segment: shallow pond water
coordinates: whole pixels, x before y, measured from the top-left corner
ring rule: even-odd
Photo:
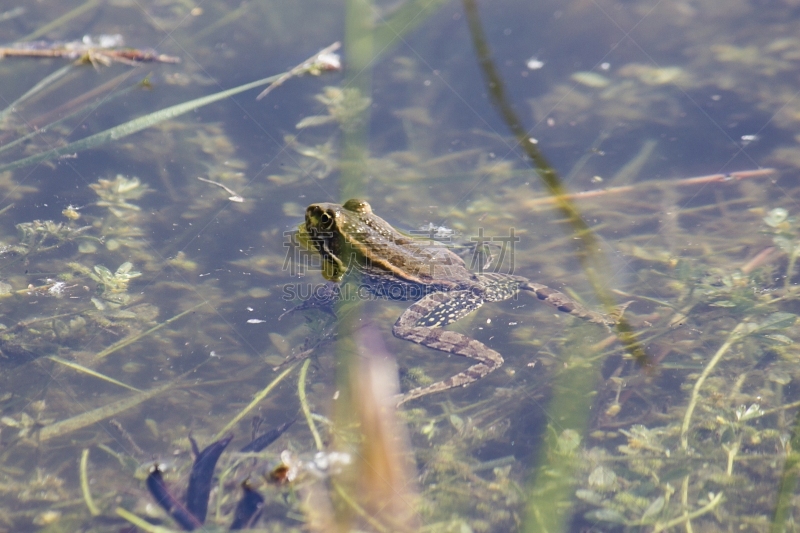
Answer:
[[[298,421],[258,459],[231,452],[220,460],[207,525],[225,529],[247,477],[268,499],[258,526],[264,530],[491,531],[727,530],[738,524],[757,532],[793,522],[797,428],[798,215],[800,11],[793,1],[594,1],[214,2],[91,0],[79,5],[44,1],[23,7],[0,1],[0,40],[13,50],[85,47],[84,65],[63,57],[5,57],[0,63],[0,353],[0,531],[134,531],[119,509],[164,527],[180,529],[154,504],[142,480],[148,467],[166,461],[165,481],[180,495],[191,471],[190,434],[203,446],[231,432],[238,450],[250,440],[256,417],[262,430]],[[611,314],[626,306],[620,326],[610,330],[581,322],[525,296],[483,307],[450,327],[501,352],[506,364],[476,383],[409,402],[397,413],[367,409],[388,399],[396,375],[403,390],[455,375],[467,362],[393,337],[391,326],[409,303],[367,299],[334,315],[314,310],[283,314],[323,281],[317,257],[296,247],[295,232],[311,202],[342,202],[352,196],[363,198],[392,226],[447,242],[476,268],[485,266],[475,242],[490,241],[493,262],[483,268],[527,277]],[[287,486],[264,481],[284,449],[306,459],[317,451],[351,453],[353,462],[322,481],[310,473]],[[260,86],[206,103],[195,100],[287,71],[338,40],[343,68],[294,76],[257,101]],[[82,37],[119,34],[128,46],[181,59],[128,65]],[[370,355],[395,367],[358,366]],[[153,113],[193,101],[168,116]]]

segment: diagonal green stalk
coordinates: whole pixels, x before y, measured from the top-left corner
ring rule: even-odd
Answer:
[[[776,502],[769,531],[773,533],[782,533],[786,531],[794,507],[795,491],[797,485],[798,469],[800,465],[800,411],[795,416],[794,425],[781,475]]]
[[[40,81],[0,112],[0,123],[21,104],[67,74],[73,69],[73,65],[70,64],[63,67],[47,76]]]
[[[84,366],[71,361],[65,360],[59,357],[51,355],[47,357],[48,359],[78,371],[103,380],[135,392],[143,392],[141,390],[98,372]]]
[[[164,121],[172,119],[202,107],[248,90],[303,74],[307,70],[301,67],[307,65],[312,68],[319,54],[318,53],[287,72],[255,81],[163,109],[140,117],[61,147],[50,150],[0,166],[0,172],[17,169],[37,163],[53,159],[65,154],[75,153],[99,146],[103,144],[123,138]]]
[[[686,514],[664,523],[656,523],[653,529],[653,533],[659,533],[662,531],[668,530],[682,524],[688,524],[688,521],[694,518],[697,518],[714,510],[721,502],[723,498],[723,493],[719,492],[704,506],[690,513]]]
[[[132,408],[165,392],[186,386],[173,381],[158,387],[144,391],[67,419],[43,427],[38,435],[41,443],[86,427]]]
[[[33,32],[21,38],[19,42],[31,41],[39,38],[47,34],[51,31],[65,24],[73,19],[94,8],[100,3],[100,0],[87,0],[86,2],[62,15],[49,23],[42,26]]]
[[[220,29],[236,21],[250,11],[251,6],[246,2],[242,2],[238,8],[228,11],[225,15],[218,19],[217,19],[211,24],[198,32],[189,36],[192,42],[198,42]]]
[[[384,54],[387,49],[402,39],[404,35],[415,29],[448,3],[448,0],[409,0],[401,5],[392,13],[375,26],[373,39],[376,56]]]
[[[95,359],[101,359],[117,351],[122,348],[134,343],[140,339],[145,337],[172,323],[186,315],[192,312],[196,309],[205,304],[205,302],[202,302],[192,307],[149,329],[141,333],[127,337],[96,354]]]
[[[44,161],[50,160],[65,154],[75,153],[99,146],[112,141],[118,140],[167,120],[172,119],[204,106],[254,88],[269,84],[281,77],[281,74],[252,82],[233,88],[169,107],[140,117],[61,147],[50,150],[0,166],[0,171],[13,170]]]
[[[726,340],[707,364],[698,378],[693,388],[689,403],[686,410],[681,428],[680,440],[682,450],[688,450],[688,433],[692,416],[699,397],[699,392],[702,386],[717,364],[734,343],[741,339],[745,322],[741,322],[731,332]]]
[[[97,506],[91,494],[89,483],[88,470],[89,449],[84,447],[80,461],[80,484],[85,503],[89,511],[92,516],[98,516],[102,513]]]
[[[273,380],[253,398],[253,400],[222,428],[213,438],[213,440],[218,440],[228,433],[232,428],[264,399],[297,365],[296,363],[287,368]]]
[[[41,127],[34,127],[32,131],[6,144],[0,146],[0,154],[35,136],[42,135],[55,126],[59,125],[80,114],[85,112],[91,104],[80,105],[77,109],[60,118]],[[106,96],[103,100],[104,105],[114,100],[127,95],[134,90],[143,86],[143,82],[138,82],[135,84]],[[7,110],[0,113],[0,120],[2,120],[3,114],[17,104],[15,101]],[[98,89],[101,89],[110,85],[106,83]],[[94,94],[97,90],[89,92]],[[83,94],[79,99],[85,98]]]
[[[324,451],[324,447],[323,442],[314,422],[306,393],[306,381],[308,368],[312,359],[306,359],[299,374],[298,383],[298,394],[301,405],[302,411],[306,420],[318,451]]]
[[[587,427],[597,379],[597,361],[592,362],[592,354],[579,343],[575,343],[568,368],[556,376],[549,411],[551,419],[548,428],[550,438],[546,439],[537,470],[530,486],[524,531],[555,532],[566,530],[574,479],[576,463],[570,454],[559,453],[559,438],[567,436],[570,430],[581,436]],[[608,263],[602,253],[599,241],[570,197],[559,175],[536,145],[507,97],[504,81],[494,64],[475,0],[462,0],[474,48],[492,103],[533,167],[554,203],[570,225],[577,247],[576,252],[584,272],[595,293],[608,312],[615,311],[615,299],[601,275],[608,271]],[[621,317],[616,325],[616,335],[627,351],[642,367],[649,367],[649,359],[631,326]]]

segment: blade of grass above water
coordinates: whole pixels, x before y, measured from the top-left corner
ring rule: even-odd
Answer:
[[[143,332],[131,335],[108,347],[95,355],[95,360],[101,359],[147,336],[172,323],[202,306],[207,302],[202,302],[190,308]]]
[[[19,42],[31,41],[39,38],[45,35],[51,31],[65,24],[73,19],[94,8],[99,5],[101,0],[88,0],[87,2],[73,9],[47,24],[39,28],[33,32],[21,38]]]
[[[65,154],[78,152],[99,146],[108,142],[120,139],[162,122],[179,116],[204,106],[248,90],[271,83],[282,75],[278,75],[259,80],[217,93],[165,108],[103,131],[67,145],[25,158],[0,166],[0,171],[13,170],[44,161],[50,160]]]
[[[69,64],[50,74],[44,78],[0,112],[0,121],[3,121],[8,115],[8,114],[13,112],[17,106],[34,96],[47,87],[67,74],[72,70],[74,65]]]
[[[22,6],[18,6],[2,13],[0,13],[0,23],[20,16],[25,13],[25,8]]]
[[[199,108],[251,89],[279,81],[285,81],[288,76],[302,75],[304,71],[299,66],[308,65],[309,69],[313,68],[319,52],[296,67],[287,72],[265,78],[183,103],[168,107],[103,131],[67,145],[25,158],[0,166],[0,172],[13,170],[44,161],[50,160],[65,154],[75,153],[99,146],[108,142],[120,139],[169,119],[175,118]]]
[[[132,408],[166,391],[178,389],[189,385],[176,383],[175,379],[171,382],[163,385],[119,400],[44,427],[39,434],[39,440],[43,442],[72,432],[83,428]]]
[[[63,123],[76,116],[86,111],[87,108],[94,103],[87,103],[74,111],[59,119],[49,123],[26,134],[6,144],[0,146],[0,153],[6,152],[15,146],[35,136],[44,134],[53,127]],[[103,99],[103,104],[106,104],[117,98],[127,95],[136,89],[143,86],[142,81],[107,96]]]
[[[528,489],[527,516],[521,530],[528,532],[543,531],[554,533],[568,530],[575,476],[577,469],[576,453],[589,421],[589,415],[595,395],[598,371],[597,360],[592,358],[591,350],[579,341],[564,352],[572,356],[564,370],[556,374],[548,410],[549,423],[544,445],[539,453],[538,465]],[[528,131],[508,99],[503,79],[495,66],[475,0],[462,0],[476,56],[490,99],[506,126],[516,139],[517,147],[523,151],[551,196],[555,198],[557,208],[568,222],[576,242],[577,257],[586,276],[599,300],[610,313],[616,304],[613,295],[604,282],[609,270],[608,263],[597,243],[597,238],[577,207],[566,195],[566,190],[560,177],[544,155],[528,137]],[[642,366],[647,367],[649,358],[626,321],[621,317],[616,325],[617,337],[631,356]]]
[[[135,392],[144,392],[141,390],[136,388],[110,377],[93,370],[84,366],[71,361],[68,361],[56,356],[47,356],[47,358],[55,362],[78,371],[108,382]]]
[[[384,18],[376,25],[373,36],[376,58],[385,53],[387,49],[402,40],[404,36],[421,25],[448,3],[448,0],[412,0],[402,4],[398,9]]]
[[[235,416],[214,436],[213,440],[218,440],[231,430],[231,429],[266,397],[297,365],[296,363],[287,368],[272,380],[266,387],[256,394],[251,402]]]

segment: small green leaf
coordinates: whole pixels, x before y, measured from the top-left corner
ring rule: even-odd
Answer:
[[[781,312],[777,312],[768,316],[759,323],[756,324],[757,327],[750,333],[765,333],[770,330],[783,329],[790,327],[796,323],[797,315],[791,313]]]
[[[605,508],[591,511],[585,514],[585,519],[592,521],[601,521],[621,524],[625,524],[629,521],[620,513],[614,509]]]
[[[113,276],[113,275],[109,269],[104,266],[100,265],[95,265],[94,268],[95,272],[102,278],[106,279],[114,277]]]
[[[778,226],[788,218],[788,211],[783,208],[773,208],[767,215],[763,220],[767,225],[774,228]]]
[[[600,505],[603,501],[603,497],[598,493],[594,491],[586,489],[578,489],[575,494],[577,498],[583,501],[596,505]]]
[[[601,465],[595,468],[589,476],[588,481],[589,486],[603,490],[611,489],[616,484],[617,477],[613,470]]]
[[[771,341],[774,344],[784,345],[786,346],[790,345],[794,343],[793,339],[790,338],[784,335],[778,334],[766,334],[768,335],[763,335],[764,339]]]
[[[328,124],[335,121],[335,117],[328,115],[313,115],[304,118],[294,126],[298,129],[301,129],[310,127],[314,127],[323,125]]]
[[[563,454],[569,454],[575,451],[580,445],[581,439],[580,435],[577,431],[570,429],[566,429],[559,435],[557,443],[558,451]]]
[[[644,523],[644,521],[657,515],[662,511],[665,505],[665,500],[664,496],[660,496],[652,502],[644,512],[641,519]]]
[[[736,307],[736,304],[728,300],[721,300],[723,301],[714,302],[709,304],[709,306],[714,307],[722,307],[729,308]]]

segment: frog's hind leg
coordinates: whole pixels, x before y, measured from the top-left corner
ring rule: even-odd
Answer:
[[[398,405],[413,399],[459,386],[465,386],[485,376],[503,364],[502,356],[479,341],[457,332],[439,329],[478,309],[485,301],[481,296],[470,291],[434,292],[408,308],[398,319],[393,328],[393,334],[397,337],[437,350],[467,357],[478,362],[459,374],[431,385],[410,390],[399,398]]]
[[[608,316],[591,310],[587,308],[563,293],[544,285],[535,283],[523,277],[496,273],[486,273],[478,275],[483,289],[482,293],[486,301],[492,302],[505,300],[516,296],[520,290],[531,293],[538,299],[553,306],[561,312],[568,313],[585,320],[607,326],[611,326],[617,323],[617,317]]]
[[[532,293],[538,299],[553,306],[561,312],[567,313],[585,320],[607,326],[613,326],[618,322],[617,318],[594,311],[587,308],[568,296],[556,290],[540,284],[535,283],[528,281],[519,284],[519,289]]]

